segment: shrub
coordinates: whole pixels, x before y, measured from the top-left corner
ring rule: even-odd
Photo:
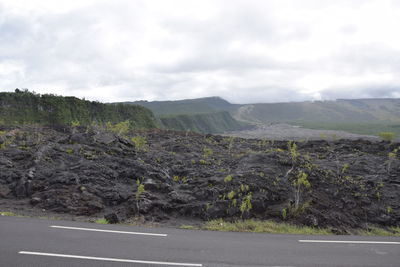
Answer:
[[[282,219],[285,220],[287,216],[287,209],[285,208],[283,209],[282,210]]]
[[[292,183],[293,186],[295,190],[295,209],[298,210],[300,201],[301,193],[306,189],[311,187],[311,185],[307,178],[308,178],[308,175],[302,171],[300,171],[297,176],[295,180]]]
[[[227,183],[231,182],[233,178],[232,177],[231,175],[227,175],[224,179],[224,182]]]
[[[147,142],[145,138],[141,136],[134,136],[136,137],[132,137],[131,140],[134,144],[136,149],[139,150],[141,150],[146,151],[147,149]]]
[[[140,197],[144,191],[145,191],[144,186],[140,181],[138,178],[136,181],[137,186],[137,190],[135,196],[137,201],[139,201]]]
[[[389,142],[393,141],[396,135],[394,132],[381,132],[379,133],[378,134],[378,135],[382,140],[387,141],[391,141]]]
[[[289,141],[287,145],[288,146],[288,150],[290,154],[291,160],[292,158],[292,163],[294,163],[299,155],[299,152],[297,150],[297,146],[295,142],[291,141]]]
[[[75,120],[71,121],[71,127],[75,128],[79,126],[80,126],[80,122],[78,120]]]
[[[245,196],[242,200],[242,202],[240,206],[240,210],[242,215],[246,212],[249,212],[252,208],[251,200],[252,198],[252,194],[251,192]]]
[[[139,203],[141,195],[145,192],[145,190],[144,186],[139,179],[136,180],[137,188],[136,192],[135,194],[137,210],[138,210],[138,214],[140,212],[140,208]]]
[[[202,165],[207,165],[207,162],[205,160],[201,159],[200,161],[199,159],[199,164]]]
[[[203,149],[203,155],[204,159],[206,159],[213,154],[213,150],[209,148],[205,147]]]
[[[103,219],[98,219],[94,222],[96,223],[101,224],[108,224],[108,221],[106,219],[102,218]]]
[[[128,120],[126,120],[113,125],[111,122],[107,122],[106,124],[106,128],[107,130],[112,132],[118,135],[126,135],[128,132],[130,128],[130,121]]]

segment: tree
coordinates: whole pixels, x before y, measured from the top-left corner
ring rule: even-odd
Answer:
[[[304,190],[309,188],[312,186],[311,185],[307,178],[308,178],[308,176],[305,172],[301,171],[300,171],[296,177],[296,178],[292,183],[295,193],[295,210],[298,210],[299,208],[300,201],[302,192],[304,192]]]

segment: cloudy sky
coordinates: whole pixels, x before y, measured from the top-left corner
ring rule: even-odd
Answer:
[[[159,100],[193,98],[209,96],[220,96],[235,103],[274,102],[346,98],[400,97],[400,1],[396,0],[224,0],[67,0],[0,0],[0,91],[11,91],[17,88],[27,88],[36,92],[75,96],[98,101]]]

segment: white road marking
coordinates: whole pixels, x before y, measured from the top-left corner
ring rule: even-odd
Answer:
[[[60,226],[53,225],[49,226],[52,228],[67,229],[73,230],[90,231],[100,232],[115,233],[125,234],[138,235],[154,236],[165,237],[168,235],[166,234],[149,233],[137,232],[118,231],[112,230],[97,229],[89,228],[82,228],[74,227]]]
[[[353,244],[381,244],[396,245],[400,245],[400,242],[379,241],[354,241],[336,240],[298,240],[299,242],[304,243],[334,243]]]
[[[129,259],[107,258],[100,257],[84,256],[75,255],[61,254],[49,253],[35,252],[23,251],[19,251],[19,254],[32,255],[40,256],[59,257],[66,258],[85,259],[89,260],[108,261],[115,262],[136,263],[146,264],[161,265],[182,266],[198,267],[202,267],[202,264],[190,263],[186,263],[166,262],[156,261],[134,260]]]

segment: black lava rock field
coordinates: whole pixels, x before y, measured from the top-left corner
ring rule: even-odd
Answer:
[[[269,219],[319,227],[331,227],[341,231],[353,228],[363,228],[373,225],[382,227],[391,226],[400,226],[400,176],[399,143],[362,140],[346,140],[328,141],[322,140],[298,142],[246,139],[161,130],[137,131],[122,135],[90,127],[62,128],[58,129],[39,126],[6,127],[0,126],[0,211],[3,207],[1,203],[22,203],[25,209],[46,211],[77,216],[104,216],[114,222],[140,217],[148,221],[164,222],[172,219],[207,220],[218,218],[233,220],[244,218]]]

